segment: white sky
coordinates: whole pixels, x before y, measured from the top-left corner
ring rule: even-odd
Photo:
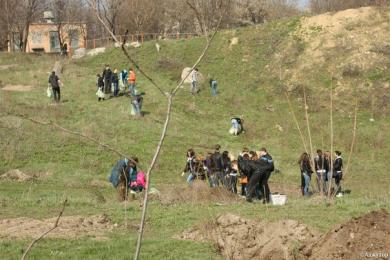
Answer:
[[[304,8],[306,7],[309,1],[310,0],[298,0],[299,7]]]

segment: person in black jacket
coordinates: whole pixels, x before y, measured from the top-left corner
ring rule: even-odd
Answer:
[[[59,78],[55,73],[53,70],[50,76],[48,81],[52,88],[54,100],[57,103],[61,102],[60,101],[61,94],[60,93],[60,84],[62,84]]]
[[[103,77],[99,74],[97,74],[97,89],[101,91],[102,93],[104,90],[104,82]],[[98,96],[98,101],[104,100],[104,98],[100,96]]]
[[[301,156],[298,162],[299,166],[300,164],[301,178],[301,187],[302,195],[305,196],[310,196],[309,189],[311,177],[312,172],[313,174],[312,168],[310,164],[310,158],[309,156],[305,151]]]
[[[270,172],[272,165],[264,160],[260,160],[256,161],[249,160],[244,162],[246,165],[245,167],[249,170],[250,174],[250,175],[247,192],[246,197],[247,202],[252,202],[255,195],[255,191],[257,186],[258,186],[261,179],[265,178],[265,177],[269,171]]]
[[[327,161],[324,155],[323,154],[321,149],[319,149],[318,148],[316,157],[314,158],[315,168],[317,180],[317,184],[318,192],[321,192],[326,193],[326,181],[327,177],[326,175],[329,170]]]
[[[219,183],[223,184],[224,183],[223,178],[224,180],[222,161],[222,156],[220,152],[220,145],[217,145],[216,144],[214,153],[211,155],[210,160],[211,176],[212,174],[216,181],[213,186],[219,186]]]
[[[343,174],[342,175],[343,162],[340,151],[335,151],[335,153],[336,159],[334,160],[333,167],[333,178],[335,178],[336,189],[335,192],[337,194],[341,193],[341,182]]]
[[[195,169],[196,160],[195,153],[193,149],[188,149],[187,154],[187,159],[185,167],[182,173],[182,177],[183,175],[184,177],[185,173],[189,173],[189,175],[187,179],[187,182],[191,185],[196,178],[196,174]]]
[[[104,70],[103,71],[102,76],[104,80],[104,92],[105,94],[109,94],[111,93],[112,75],[113,74],[110,68],[110,65],[108,64],[106,64],[106,66]]]
[[[221,158],[222,170],[222,183],[224,187],[228,188],[229,186],[229,177],[232,170],[231,165],[231,158],[230,160],[228,151],[224,151],[222,154]]]
[[[271,195],[270,189],[268,183],[268,181],[272,172],[274,171],[274,164],[272,156],[267,152],[266,148],[261,148],[260,151],[260,156],[259,161],[262,161],[268,164],[268,169],[266,173],[261,180],[260,185],[260,189],[263,194],[263,203],[270,203],[270,193]]]
[[[238,168],[238,164],[237,160],[233,160],[231,163],[231,171],[228,176],[228,190],[236,194],[237,194],[237,186]]]

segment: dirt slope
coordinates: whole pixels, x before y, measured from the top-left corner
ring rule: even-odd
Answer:
[[[375,254],[383,254],[387,254],[387,257],[374,257],[381,259],[388,259],[390,252],[390,214],[383,210],[370,212],[366,215],[351,220],[334,228],[323,236],[320,240],[308,246],[303,250],[304,254],[308,259],[339,260],[347,260],[364,259]]]
[[[316,92],[324,90],[333,75],[336,99],[343,96],[342,102],[353,103],[349,97],[360,94],[360,101],[363,106],[370,106],[373,101],[380,111],[383,108],[390,110],[390,81],[390,33],[390,8],[363,7],[363,8],[346,10],[334,13],[327,13],[311,17],[304,17],[300,19],[298,29],[292,33],[284,46],[276,56],[273,72],[278,75],[280,60],[283,64],[283,77],[286,81],[289,90],[291,91],[304,84],[310,87],[316,88]]]

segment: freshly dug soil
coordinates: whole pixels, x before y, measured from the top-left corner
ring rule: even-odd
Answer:
[[[384,210],[380,210],[378,211],[374,211],[360,217],[351,219],[351,220],[334,228],[321,237],[322,238],[314,243],[310,244],[301,250],[302,254],[308,259],[339,260],[349,260],[375,258],[378,259],[389,259],[390,251],[390,214]]]
[[[113,230],[116,224],[112,224],[106,215],[99,215],[95,216],[86,217],[82,216],[66,216],[60,218],[58,227],[52,231],[47,235],[48,237],[77,239],[82,236],[89,236],[98,239],[104,239],[106,232]],[[0,220],[0,239],[14,239],[35,238],[43,233],[53,227],[57,217],[48,219],[40,220],[21,217],[23,218],[6,219]]]
[[[305,225],[293,220],[285,220],[273,223],[268,223],[260,221],[248,220],[232,214],[227,214],[219,217],[214,222],[210,222],[199,228],[190,229],[175,237],[179,239],[192,240],[204,242],[207,241],[213,241],[221,253],[229,259],[241,260],[254,259],[260,259],[264,260],[271,259],[292,259],[299,254],[299,249],[300,245],[315,241],[319,234],[309,228]]]

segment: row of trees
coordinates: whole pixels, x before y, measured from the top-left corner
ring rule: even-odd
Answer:
[[[96,19],[90,4],[96,4],[101,15],[114,33],[120,35],[128,31],[135,34],[143,32],[148,33],[196,33],[203,34],[213,28],[217,22],[221,8],[228,12],[222,24],[221,28],[227,28],[252,24],[256,24],[275,19],[297,15],[300,11],[297,7],[297,0],[172,0],[17,0],[0,0],[0,49],[5,48],[12,35],[18,34],[21,50],[25,51],[30,23],[42,20],[44,11],[49,10],[53,12],[59,32],[64,22],[86,22],[89,38],[96,38],[108,36],[101,24]],[[310,9],[316,13],[332,11],[369,5],[386,4],[389,0],[310,0]]]

